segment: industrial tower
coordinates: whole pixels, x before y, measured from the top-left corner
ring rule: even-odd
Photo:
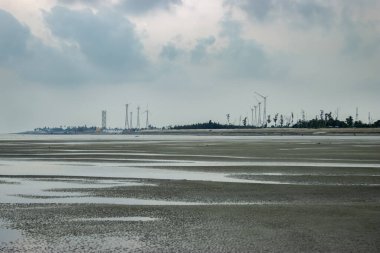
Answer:
[[[140,129],[140,106],[138,106],[137,109],[137,117],[136,128],[139,129]]]
[[[103,110],[102,113],[102,129],[106,129],[106,110]]]

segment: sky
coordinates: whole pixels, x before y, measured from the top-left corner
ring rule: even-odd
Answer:
[[[126,103],[136,116],[137,105],[141,107],[141,126],[145,125],[145,110],[150,110],[150,123],[157,126],[165,126],[198,122],[215,121],[226,124],[226,114],[230,114],[231,122],[237,124],[240,118],[248,117],[251,121],[251,108],[262,100],[254,91],[267,96],[267,114],[273,115],[277,113],[289,115],[293,112],[297,120],[305,110],[307,119],[315,117],[321,111],[338,113],[340,119],[345,119],[349,115],[355,116],[355,111],[358,106],[360,120],[368,123],[368,112],[374,120],[380,119],[380,14],[380,0],[374,0],[248,0],[14,0],[0,0],[0,133],[18,132],[46,126],[101,126],[101,110],[107,110],[107,126],[112,127],[124,127]]]

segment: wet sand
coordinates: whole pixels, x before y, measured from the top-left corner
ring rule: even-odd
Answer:
[[[64,137],[21,137],[0,139],[0,233],[12,235],[0,241],[0,251],[45,252],[116,251],[133,252],[378,252],[380,247],[380,138],[376,136],[266,137],[135,136],[103,137],[90,136]]]

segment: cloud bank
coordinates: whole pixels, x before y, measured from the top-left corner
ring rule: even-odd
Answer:
[[[40,94],[46,92],[64,105],[71,93],[84,94],[97,90],[90,99],[102,102],[103,107],[116,108],[116,98],[125,92],[125,100],[141,100],[147,104],[151,101],[161,101],[151,106],[160,110],[162,115],[157,120],[157,125],[165,125],[170,123],[208,119],[223,121],[226,110],[235,114],[245,114],[256,101],[253,94],[254,89],[271,95],[271,110],[289,112],[304,108],[314,113],[322,107],[332,110],[338,107],[346,108],[347,116],[359,104],[366,113],[370,111],[380,118],[379,106],[375,94],[380,94],[380,81],[377,68],[380,64],[380,3],[374,0],[352,1],[241,0],[237,1],[143,0],[94,1],[78,0],[51,0],[48,5],[43,2],[20,9],[9,1],[0,4],[0,64],[2,98],[14,96],[14,100],[4,99],[8,105],[14,101],[13,109],[27,114],[34,109],[43,107],[40,101],[28,100],[29,108],[22,112],[23,104],[17,95],[20,88],[33,90]],[[0,113],[7,115],[7,127],[3,126],[1,131],[8,131],[18,126],[11,113],[6,112],[6,105],[4,101]],[[68,124],[80,124],[80,120],[63,110],[61,116],[54,118],[52,122],[64,121]],[[185,94],[194,97],[186,103],[173,107],[173,103],[183,103],[176,99]],[[37,120],[29,119],[27,126],[39,127],[44,115]],[[208,106],[210,96],[214,98],[216,108]],[[230,95],[228,106],[220,99]],[[144,90],[151,97],[135,95]],[[82,112],[92,115],[93,108],[87,108]],[[190,101],[195,101],[200,109],[196,111]],[[109,95],[107,101],[101,99],[106,91]],[[87,121],[98,122],[97,115]],[[82,101],[78,99],[77,108]],[[348,101],[356,101],[354,105]]]

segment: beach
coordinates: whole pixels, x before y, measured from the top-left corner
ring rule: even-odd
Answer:
[[[337,135],[311,134],[255,136],[233,135],[139,135],[85,135],[69,136],[31,135],[2,135],[0,142],[0,251],[46,252],[105,251],[143,252],[378,252],[380,248],[380,136],[364,134],[343,134]]]

